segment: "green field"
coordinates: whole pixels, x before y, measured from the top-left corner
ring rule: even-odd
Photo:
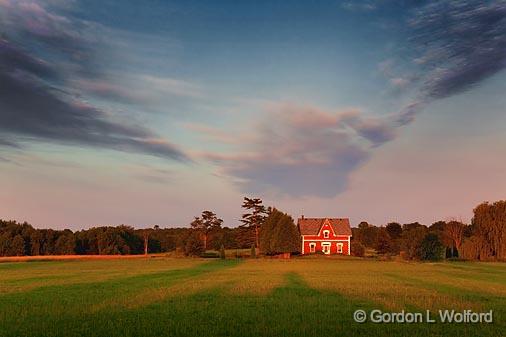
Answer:
[[[106,260],[92,261],[88,260],[8,263],[0,263],[0,336],[267,336],[506,336],[506,265],[498,263],[475,263],[467,262],[423,263],[387,262],[346,258],[309,257],[286,260],[264,259],[224,260],[160,258]],[[424,312],[429,309],[436,315],[438,309],[494,311],[494,324],[421,323],[411,324],[355,323],[352,314],[358,309],[371,310]]]

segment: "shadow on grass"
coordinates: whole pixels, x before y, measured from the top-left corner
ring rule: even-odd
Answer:
[[[127,277],[117,277],[113,279],[98,282],[76,283],[68,285],[54,285],[35,288],[28,291],[8,293],[0,295],[0,336],[8,335],[10,327],[21,324],[29,326],[40,323],[45,324],[47,319],[51,320],[55,317],[65,317],[69,315],[87,315],[93,307],[117,298],[133,296],[145,289],[167,288],[175,284],[201,275],[236,266],[241,261],[237,260],[218,260],[183,269],[175,269],[154,273],[141,274]],[[34,332],[27,330],[26,335],[39,335]]]
[[[235,295],[227,291],[227,286],[187,295],[175,294],[158,302],[133,309],[119,308],[92,313],[67,312],[58,316],[50,314],[45,321],[34,322],[24,321],[8,330],[6,335],[45,336],[187,336],[193,337],[206,336],[285,336],[289,337],[306,336],[463,336],[499,336],[500,327],[491,325],[440,324],[377,324],[369,322],[361,324],[353,321],[353,312],[358,309],[363,309],[369,312],[373,309],[384,309],[375,303],[348,298],[338,293],[311,289],[297,273],[286,273],[284,285],[275,289],[268,295],[262,297],[257,295]],[[331,282],[340,282],[337,278],[327,280]],[[209,264],[207,268],[214,268]],[[186,282],[192,278],[185,278]]]

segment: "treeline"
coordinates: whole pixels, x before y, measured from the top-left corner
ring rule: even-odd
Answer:
[[[471,260],[506,260],[506,201],[498,201],[494,203],[482,203],[475,208],[471,224],[466,224],[458,220],[446,221],[437,221],[429,226],[418,223],[399,224],[393,221],[384,226],[375,226],[362,221],[357,228],[353,228],[352,255],[363,256],[366,248],[373,249],[377,254],[389,256],[398,255],[409,260],[439,260],[445,258],[459,258]]]
[[[6,221],[0,220],[0,256],[69,255],[113,255],[158,253],[175,251],[188,256],[202,256],[208,249],[222,252],[226,249],[251,249],[251,257],[259,253],[270,255],[285,253],[297,253],[300,246],[300,239],[297,228],[292,217],[272,207],[265,207],[260,199],[245,197],[242,206],[245,210],[238,228],[223,227],[223,221],[213,212],[205,209],[200,216],[195,217],[188,227],[180,228],[162,228],[156,225],[152,228],[136,229],[130,226],[102,226],[74,232],[70,230],[36,229],[26,222]]]
[[[242,206],[245,211],[241,220],[242,224],[236,228],[223,227],[223,221],[213,212],[205,209],[200,216],[195,217],[187,228],[161,228],[157,225],[152,228],[138,229],[128,226],[102,226],[74,232],[70,230],[35,229],[30,224],[0,220],[0,256],[47,255],[86,255],[141,254],[177,251],[186,255],[198,256],[209,250],[219,251],[223,255],[225,249],[251,249],[251,257],[257,254],[272,255],[290,253],[298,253],[300,249],[300,237],[292,216],[271,207],[264,207],[260,199],[245,198]],[[375,226],[363,221],[353,231],[351,254],[357,256],[364,256],[367,249],[374,250],[378,255],[389,256],[398,255],[409,260],[437,260],[445,258],[460,258],[472,260],[506,260],[506,201],[498,201],[494,203],[482,203],[475,208],[471,224],[466,224],[458,220],[436,222],[428,226],[417,222],[405,224],[391,222],[384,226]]]
[[[144,254],[147,247],[147,253],[158,253],[179,250],[184,254],[189,234],[193,233],[192,228],[161,228],[157,226],[145,229],[135,229],[129,226],[102,226],[74,232],[70,230],[36,229],[26,222],[6,221],[0,220],[0,256],[69,255],[95,255]],[[223,227],[216,231],[210,236],[207,244],[209,249],[219,250],[222,245],[227,249],[250,248],[250,243],[240,244],[243,229]]]

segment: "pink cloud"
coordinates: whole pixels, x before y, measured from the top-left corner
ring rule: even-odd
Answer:
[[[241,190],[245,192],[270,192],[295,196],[312,195],[330,197],[346,190],[350,175],[369,159],[373,148],[395,138],[395,124],[389,119],[384,119],[368,117],[356,109],[332,112],[311,106],[300,106],[288,103],[271,104],[267,106],[265,117],[253,130],[246,141],[241,141],[241,137],[237,137],[237,152],[229,154],[205,153],[199,155],[216,163],[221,169],[223,174],[233,177]]]

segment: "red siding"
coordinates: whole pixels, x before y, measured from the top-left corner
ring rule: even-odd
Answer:
[[[304,254],[310,254],[310,243],[313,242],[317,245],[315,247],[315,252],[322,252],[322,242],[329,242],[330,244],[330,254],[338,254],[337,249],[337,243],[342,243],[343,245],[342,253],[339,254],[349,255],[348,254],[348,241],[337,241],[333,240],[321,241],[310,241],[312,240],[306,241],[305,239],[304,244]]]

